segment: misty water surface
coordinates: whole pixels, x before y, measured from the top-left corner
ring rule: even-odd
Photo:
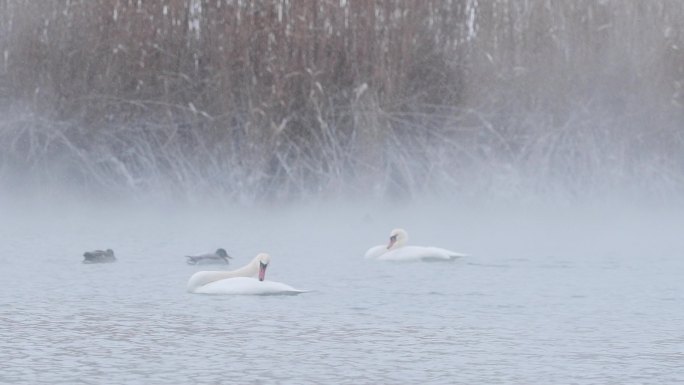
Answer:
[[[683,306],[681,216],[661,211],[584,208],[503,210],[495,207],[462,207],[434,204],[405,208],[370,204],[353,206],[334,204],[274,209],[183,209],[101,208],[3,205],[0,236],[0,383],[129,384],[176,383],[375,383],[576,383],[676,383],[684,380]],[[211,296],[186,294],[185,285],[191,273],[208,267],[186,266],[183,255],[209,251],[222,246],[234,257],[232,268],[245,263],[261,250],[274,256],[266,278],[311,291],[294,297]],[[472,254],[456,263],[381,263],[362,259],[367,247],[385,242],[391,227],[406,227],[412,244],[440,246]],[[81,265],[83,250],[112,247],[119,258],[117,264]]]

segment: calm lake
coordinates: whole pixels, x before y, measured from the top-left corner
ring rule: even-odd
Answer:
[[[684,223],[675,212],[612,209],[512,210],[434,205],[408,208],[332,205],[271,209],[213,210],[57,207],[28,208],[4,205],[0,212],[0,383],[17,384],[324,384],[608,384],[671,384],[684,382]],[[183,255],[209,252],[224,247],[234,259],[228,269],[240,267],[264,250],[273,257],[265,278],[312,291],[296,296],[228,296],[187,294],[186,280],[196,271],[223,268],[219,266],[188,266]],[[409,244],[443,247],[471,255],[451,263],[394,263],[366,260],[362,257],[368,247],[384,243],[393,227],[403,227],[409,232]],[[109,264],[81,264],[83,251],[112,247],[119,261]]]

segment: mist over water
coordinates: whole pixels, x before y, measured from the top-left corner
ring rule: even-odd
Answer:
[[[326,198],[410,199],[427,196],[521,200],[610,199],[617,194],[634,202],[680,200],[684,177],[683,97],[682,10],[677,1],[651,1],[646,4],[590,1],[558,4],[537,0],[518,4],[505,1],[430,1],[412,4],[390,1],[354,3],[315,2],[309,5],[278,0],[264,2],[198,1],[132,3],[98,0],[89,2],[6,0],[0,2],[0,103],[0,183],[8,194],[110,199],[149,198],[168,201],[199,202],[209,199],[245,204]]]
[[[682,6],[676,1],[623,2],[471,1],[258,2],[200,1],[149,2],[0,0],[0,282],[0,383],[170,383],[451,383],[678,383],[683,381],[684,265],[684,144]],[[263,251],[274,258],[265,278],[310,291],[293,297],[196,295],[185,292],[188,279],[195,271],[239,268]],[[435,246],[469,254],[453,263],[385,263],[362,258],[369,247],[387,243],[391,228],[406,228],[411,245]],[[221,246],[234,258],[229,266],[188,266],[183,256],[214,251]],[[113,248],[117,263],[82,265],[83,251]]]

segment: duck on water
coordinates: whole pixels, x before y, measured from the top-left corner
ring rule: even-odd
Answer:
[[[193,256],[186,256],[187,260],[187,264],[192,265],[218,264],[229,264],[232,257],[228,255],[225,249],[219,247],[214,253],[210,253]]]
[[[97,250],[85,252],[83,255],[84,257],[83,263],[89,264],[94,263],[108,263],[115,262],[116,258],[112,249],[105,250]]]

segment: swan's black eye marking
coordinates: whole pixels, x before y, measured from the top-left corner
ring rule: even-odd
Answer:
[[[396,235],[392,235],[390,238],[390,240],[394,242],[395,240],[396,242],[397,237]]]

